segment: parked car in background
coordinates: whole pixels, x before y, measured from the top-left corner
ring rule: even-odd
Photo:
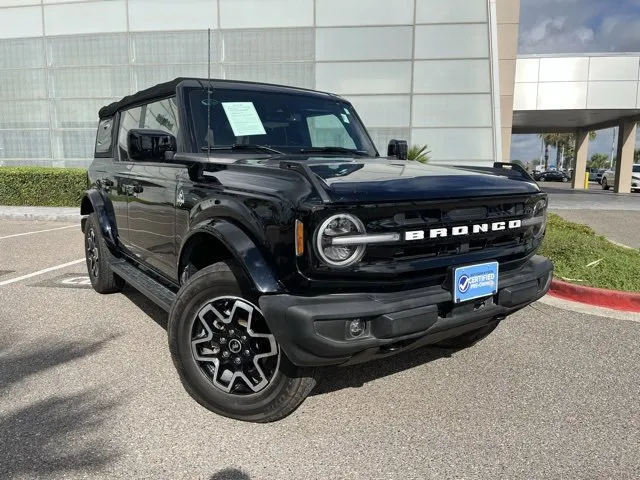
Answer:
[[[607,190],[614,185],[615,181],[615,169],[609,169],[604,172],[602,177],[601,184],[603,190]],[[634,164],[632,168],[631,191],[640,191],[640,164]]]
[[[560,171],[545,171],[545,172],[534,174],[534,179],[541,182],[552,181],[561,182],[565,183],[572,179],[566,172]]]
[[[600,169],[596,168],[588,168],[587,171],[589,181],[598,181],[598,173]]]

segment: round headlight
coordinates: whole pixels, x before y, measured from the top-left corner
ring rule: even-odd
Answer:
[[[332,244],[333,239],[342,236],[364,234],[365,230],[364,224],[355,216],[348,214],[337,214],[326,219],[319,227],[316,234],[316,250],[323,262],[333,267],[348,267],[358,262],[363,257],[365,250],[365,245],[336,245]]]
[[[547,203],[545,199],[541,199],[534,205],[533,212],[533,219],[535,222],[533,225],[533,234],[535,238],[539,238],[543,236],[545,232],[547,217]]]

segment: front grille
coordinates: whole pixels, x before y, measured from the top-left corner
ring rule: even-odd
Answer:
[[[444,204],[436,208],[426,205],[398,205],[391,207],[381,207],[374,209],[363,208],[354,213],[362,219],[369,233],[401,232],[414,231],[444,228],[450,232],[452,227],[521,219],[525,217],[527,209],[526,199],[502,200],[483,200],[483,204],[460,207],[459,201]],[[369,246],[364,261],[369,262],[397,260],[412,260],[457,255],[492,248],[506,248],[520,245],[527,230],[522,228],[514,231],[497,231],[459,236],[452,236],[397,242],[390,244]]]
[[[309,221],[310,231],[315,233],[322,221],[333,214],[347,212],[356,216],[364,223],[367,233],[400,233],[402,240],[381,244],[368,244],[362,261],[347,269],[334,269],[321,262],[313,252],[313,246],[308,251],[312,254],[299,264],[301,272],[309,279],[324,281],[338,292],[361,288],[364,283],[370,290],[395,288],[402,289],[446,283],[452,266],[493,261],[499,261],[501,272],[517,268],[531,256],[540,242],[532,237],[531,228],[526,226],[517,229],[438,238],[426,238],[419,240],[405,240],[405,232],[445,228],[449,230],[453,227],[525,219],[532,215],[533,207],[541,196],[529,196],[486,198],[429,202],[408,202],[404,203],[330,207],[313,214]]]

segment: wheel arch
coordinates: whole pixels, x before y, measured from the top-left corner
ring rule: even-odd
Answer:
[[[86,216],[95,213],[99,222],[101,231],[109,247],[115,248],[117,244],[116,240],[117,236],[117,229],[113,212],[109,204],[105,203],[104,199],[100,192],[95,189],[91,189],[86,191],[81,201],[80,214]],[[85,229],[86,217],[81,219],[81,226],[83,233]]]
[[[195,259],[199,268],[222,261],[231,261],[233,273],[240,283],[243,291],[251,290],[258,294],[273,293],[280,293],[282,289],[276,277],[252,239],[241,229],[229,221],[218,219],[199,225],[186,236],[179,253],[178,268],[178,279],[180,277],[184,268]]]

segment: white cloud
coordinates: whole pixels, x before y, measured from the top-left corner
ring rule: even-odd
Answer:
[[[537,54],[552,53],[622,52],[640,51],[640,0],[522,0],[521,7],[519,53]]]

